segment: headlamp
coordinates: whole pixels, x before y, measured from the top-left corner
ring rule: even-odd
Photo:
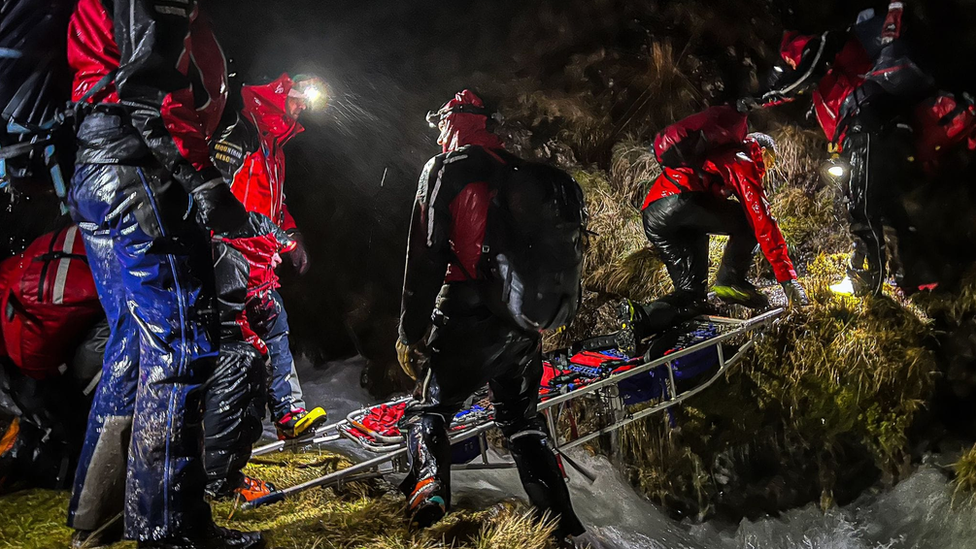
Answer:
[[[305,102],[307,109],[314,111],[319,110],[327,106],[329,99],[329,95],[326,87],[323,81],[318,78],[310,78],[305,80],[297,81],[294,87],[290,90],[288,96],[301,99]]]
[[[850,176],[850,166],[845,160],[835,156],[826,162],[822,167],[822,169],[826,176],[837,183],[843,183],[847,181]]]
[[[454,113],[460,113],[482,115],[498,123],[502,121],[502,116],[498,113],[486,108],[471,105],[461,104],[449,108],[446,106],[436,111],[427,111],[426,119],[431,128],[437,129],[441,120]]]

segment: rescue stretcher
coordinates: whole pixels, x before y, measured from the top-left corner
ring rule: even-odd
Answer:
[[[745,320],[711,316],[699,317],[627,354],[613,347],[613,337],[594,338],[546,355],[540,393],[539,409],[547,418],[553,448],[562,459],[592,480],[594,476],[574,463],[565,452],[648,416],[671,408],[708,388],[751,349],[762,332],[779,318],[784,310],[776,309]],[[311,436],[264,445],[251,453],[256,456],[287,449],[317,445],[347,439],[374,456],[349,467],[246,503],[244,508],[252,508],[282,500],[296,493],[318,486],[335,486],[348,482],[406,471],[406,444],[398,423],[411,398],[406,397],[356,410],[340,421],[318,428]],[[453,452],[454,470],[513,468],[513,463],[492,463],[489,458],[486,433],[494,427],[491,406],[485,390],[474,395],[453,419],[449,428]],[[588,399],[586,408],[597,420],[586,433],[575,419],[574,403],[583,398]]]

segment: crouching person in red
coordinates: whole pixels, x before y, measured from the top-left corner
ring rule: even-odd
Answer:
[[[561,540],[585,531],[573,509],[557,459],[549,445],[549,436],[543,416],[538,412],[538,389],[542,373],[540,332],[522,328],[498,314],[485,289],[489,279],[479,265],[489,242],[486,238],[495,173],[519,159],[504,151],[501,142],[486,126],[492,113],[477,95],[465,89],[428,119],[442,131],[438,140],[444,152],[430,160],[421,176],[410,228],[397,353],[402,367],[414,379],[420,378],[420,399],[408,405],[403,421],[407,437],[410,472],[400,486],[408,500],[408,513],[412,521],[424,528],[440,519],[451,506],[450,476],[451,454],[447,427],[467,398],[488,383],[497,423],[508,441],[529,499],[541,515],[547,512],[558,519],[557,535]]]
[[[769,135],[747,133],[746,117],[730,107],[714,107],[680,121],[661,132],[655,140],[655,153],[664,170],[653,184],[643,204],[643,223],[646,236],[656,248],[666,266],[674,286],[672,293],[646,306],[629,303],[623,312],[625,327],[631,327],[639,340],[703,313],[707,297],[708,251],[709,234],[729,235],[714,290],[724,301],[755,308],[768,307],[768,299],[746,278],[757,243],[772,266],[777,280],[783,287],[790,305],[806,305],[807,299],[787,252],[787,247],[777,223],[770,213],[761,179],[776,160],[775,145]]]

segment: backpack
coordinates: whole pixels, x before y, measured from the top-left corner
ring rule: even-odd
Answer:
[[[677,168],[687,167],[700,168],[709,153],[726,146],[743,143],[748,133],[747,116],[730,106],[715,106],[685,118],[667,127],[655,136],[653,150],[656,158],[662,167]]]
[[[68,24],[76,4],[76,0],[5,0],[0,8],[0,88],[0,189],[5,188],[15,179],[32,179],[49,180],[62,200],[66,193],[65,181],[70,180],[74,157],[74,124],[66,122],[75,114],[69,107],[71,96],[71,72],[67,57]],[[96,93],[107,81],[95,86]]]
[[[71,225],[54,232],[41,236],[30,245],[24,253],[7,259],[0,263],[0,326],[5,353],[24,374],[37,379],[58,376],[60,366],[69,362],[75,350],[92,326],[104,315],[87,261],[81,236],[77,227]]]
[[[926,171],[933,172],[937,168],[940,158],[958,144],[966,142],[966,147],[970,150],[976,149],[976,104],[969,94],[955,94],[947,92],[940,92],[919,104],[915,110],[913,125],[916,135],[916,155]]]
[[[496,314],[510,319],[522,329],[536,332],[561,328],[570,323],[576,314],[581,298],[581,281],[587,216],[583,192],[576,180],[561,169],[508,156],[491,183],[494,193],[489,209],[481,265],[487,279],[488,302]]]

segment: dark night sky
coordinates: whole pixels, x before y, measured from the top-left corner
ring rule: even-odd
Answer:
[[[628,1],[606,0],[556,2],[546,0],[447,2],[264,1],[245,0],[212,7],[221,39],[241,82],[268,79],[284,71],[317,73],[331,85],[336,98],[327,114],[305,118],[308,131],[290,145],[287,189],[291,209],[309,241],[313,257],[312,271],[301,281],[286,276],[286,293],[297,338],[332,353],[348,353],[350,328],[357,332],[379,331],[393,341],[391,315],[396,313],[410,203],[420,168],[438,150],[422,116],[445,101],[453,92],[468,84],[528,75],[538,76],[543,90],[549,77],[563,70],[569,55],[602,47],[625,49],[647,36],[634,27],[658,27],[679,38],[683,30],[651,17],[638,23],[632,14],[653,12]],[[752,28],[759,44],[749,45],[767,56],[776,48],[781,29],[777,20],[809,32],[847,25],[861,8],[886,4],[867,1],[831,2],[740,0],[736,2],[679,2],[694,11],[705,5],[716,17],[716,51],[736,39],[737,29]],[[971,10],[962,12],[963,1],[916,8],[927,19],[915,27],[926,34],[924,54],[944,63],[944,52],[974,40],[963,30],[976,21]],[[345,312],[359,307],[350,318]],[[961,71],[949,71],[957,79]]]

